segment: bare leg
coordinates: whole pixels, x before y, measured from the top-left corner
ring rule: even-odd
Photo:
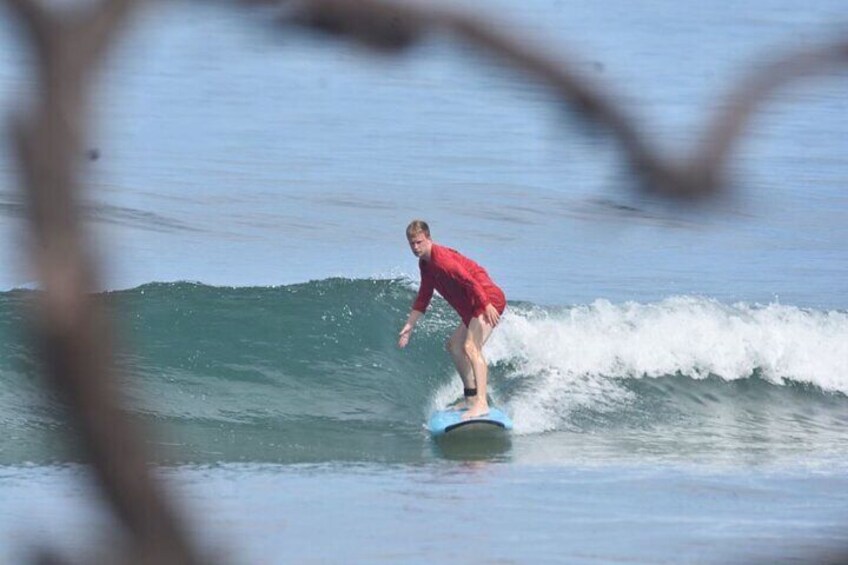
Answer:
[[[461,322],[446,343],[446,348],[450,354],[459,375],[462,381],[464,388],[474,388],[475,384],[472,367],[464,351],[464,345],[468,331],[464,324]],[[467,398],[451,406],[457,409],[463,409],[467,407]]]
[[[481,316],[470,321],[463,348],[466,356],[471,366],[477,389],[477,396],[470,400],[469,410],[461,418],[468,419],[485,415],[489,410],[487,398],[487,381],[488,371],[487,362],[482,353],[483,346],[491,335],[493,328]]]

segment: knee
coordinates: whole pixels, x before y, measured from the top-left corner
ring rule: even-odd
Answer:
[[[452,339],[448,339],[445,343],[445,347],[447,351],[454,355],[462,355],[462,350],[461,343],[457,342],[457,340]]]

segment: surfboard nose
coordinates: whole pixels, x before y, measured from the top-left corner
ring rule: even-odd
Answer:
[[[462,419],[463,411],[453,410],[442,410],[434,412],[430,417],[426,426],[429,432],[435,437],[463,430],[467,432],[500,430],[507,432],[513,429],[513,421],[500,409],[491,407],[487,415],[466,420]]]

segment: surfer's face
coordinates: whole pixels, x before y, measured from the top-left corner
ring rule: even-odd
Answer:
[[[431,239],[423,232],[419,232],[408,237],[408,240],[410,248],[414,255],[419,258],[424,257],[428,257],[431,249],[432,243]]]

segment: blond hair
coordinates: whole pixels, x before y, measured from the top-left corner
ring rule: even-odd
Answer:
[[[428,225],[426,221],[420,220],[413,220],[408,226],[406,230],[406,234],[408,238],[423,232],[430,239],[430,230]]]

